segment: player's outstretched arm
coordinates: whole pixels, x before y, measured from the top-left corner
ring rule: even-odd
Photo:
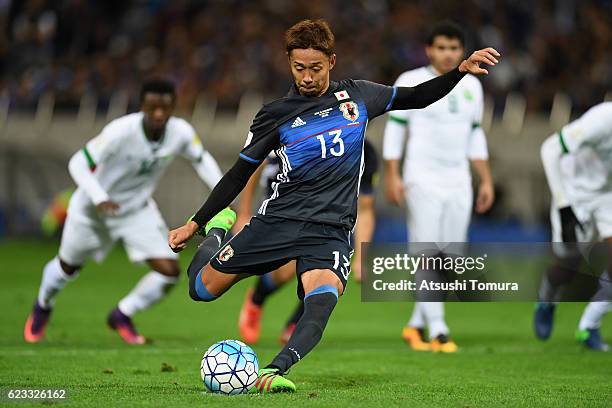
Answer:
[[[220,180],[210,194],[208,198],[192,219],[182,226],[169,232],[168,243],[170,247],[173,251],[178,252],[182,250],[186,247],[187,243],[199,229],[204,227],[211,218],[230,204],[242,190],[251,176],[257,168],[259,164],[255,164],[239,158],[229,171]]]
[[[480,67],[481,63],[492,66],[497,65],[500,55],[494,48],[486,48],[474,52],[455,69],[445,74],[425,82],[414,87],[397,87],[397,93],[389,110],[421,109],[433,103],[447,95],[468,72],[475,75],[488,74],[487,70]]]

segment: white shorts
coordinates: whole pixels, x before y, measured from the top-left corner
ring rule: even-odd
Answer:
[[[580,206],[580,208],[574,210],[576,214],[579,214],[579,219],[582,225],[582,230],[578,227],[576,237],[579,242],[589,242],[606,239],[612,237],[612,195],[608,194],[599,197],[591,201],[588,206]],[[561,225],[559,211],[554,201],[551,205],[551,216],[552,238],[552,242],[562,242]]]
[[[121,240],[123,243],[129,258],[133,262],[142,262],[149,259],[178,259],[177,255],[169,247],[167,243],[168,229],[155,203],[151,201],[141,209],[125,215],[115,216],[101,216],[83,213],[73,214],[69,211],[62,234],[59,256],[61,260],[72,266],[81,266],[90,257],[99,262],[104,259],[116,241]]]
[[[576,237],[578,242],[588,243],[595,242],[612,237],[612,195],[603,195],[593,200],[587,207],[583,206],[574,211],[580,215],[580,221],[582,228],[576,226]],[[552,201],[550,214],[552,233],[552,242],[562,242],[562,231],[559,211],[555,203]],[[574,254],[566,248],[557,245],[553,247],[554,254],[562,257]]]
[[[408,183],[405,190],[406,196],[408,228],[411,242],[466,242],[468,229],[472,212],[473,194],[471,185],[467,184],[451,187],[436,186],[429,183]]]

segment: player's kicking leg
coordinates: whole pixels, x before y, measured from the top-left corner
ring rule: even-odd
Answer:
[[[294,331],[284,348],[263,370],[252,392],[268,392],[271,388],[276,387],[278,391],[290,392],[295,391],[295,385],[284,377],[291,367],[302,359],[317,345],[321,338],[330,316],[337,303],[339,296],[343,293],[344,285],[336,274],[328,269],[314,269],[302,273],[300,278],[304,293],[304,311],[296,326]]]

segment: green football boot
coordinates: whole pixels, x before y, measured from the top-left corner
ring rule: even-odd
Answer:
[[[580,330],[579,328],[576,332],[576,338],[582,345],[591,350],[597,351],[606,352],[610,351],[610,346],[604,342],[601,336],[599,329],[590,329]]]
[[[215,228],[219,228],[223,230],[227,233],[232,228],[235,223],[236,219],[236,213],[229,207],[227,207],[218,213],[205,225],[204,229],[200,229],[197,234],[202,236],[206,236],[211,229]],[[190,217],[188,221],[190,221],[194,218],[195,214]]]
[[[259,393],[264,394],[271,393],[296,392],[296,385],[291,381],[285,378],[279,373],[278,369],[272,368],[264,368],[259,370],[259,375],[253,386],[249,391],[249,393],[254,394]]]
[[[229,207],[227,207],[221,211],[214,216],[205,226],[205,236],[212,228],[219,228],[223,230],[227,233],[232,228],[236,221],[236,213]]]

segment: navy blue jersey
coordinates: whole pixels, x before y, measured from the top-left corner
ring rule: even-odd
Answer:
[[[355,223],[360,179],[363,171],[363,150],[366,127],[369,120],[389,110],[396,92],[395,88],[361,80],[346,80],[339,82],[331,82],[325,94],[319,97],[302,96],[293,87],[287,96],[265,105],[254,118],[245,147],[240,154],[241,159],[260,164],[273,149],[280,160],[280,170],[272,186],[272,194],[262,204],[258,212],[260,214],[341,226],[351,229]]]
[[[277,181],[277,176],[280,172],[281,165],[280,164],[280,160],[275,154],[271,154],[267,157],[265,166],[263,171],[261,175],[260,184],[264,189],[264,195],[267,199],[273,194],[273,183]]]

